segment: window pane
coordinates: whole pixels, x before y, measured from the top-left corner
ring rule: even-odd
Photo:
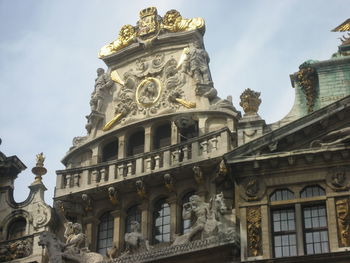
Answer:
[[[326,207],[323,205],[316,205],[316,206],[305,208],[303,208],[304,221],[305,225],[305,229],[306,231],[304,235],[306,246],[306,254],[314,254],[328,252],[328,235],[326,215]],[[314,192],[319,190],[316,189]]]
[[[163,199],[157,202],[155,206],[155,210],[153,216],[153,241],[154,243],[165,242],[169,242],[170,240],[170,209],[169,204],[165,201],[167,200]]]
[[[296,247],[295,221],[295,216],[294,209],[283,209],[279,210],[272,211],[272,213],[274,220],[273,224],[274,246],[275,257],[282,257],[295,255],[297,254]]]
[[[114,224],[114,219],[111,215],[110,213],[105,213],[100,219],[100,223],[98,228],[97,247],[97,252],[103,255],[107,255],[106,254],[107,249],[112,247],[113,240]]]

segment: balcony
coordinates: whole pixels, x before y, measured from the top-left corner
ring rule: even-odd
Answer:
[[[209,159],[216,158],[221,156],[229,151],[233,149],[231,133],[227,127],[223,129],[209,133],[199,137],[194,138],[182,143],[162,148],[156,151],[139,154],[131,157],[102,163],[94,165],[57,171],[56,193],[56,197],[67,195],[72,192],[76,192],[94,188],[100,186],[144,176],[151,173],[161,172],[181,166],[192,164]]]

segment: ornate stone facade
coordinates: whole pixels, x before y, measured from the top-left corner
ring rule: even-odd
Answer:
[[[203,43],[205,24],[202,18],[184,19],[177,10],[171,10],[160,16],[155,6],[141,10],[136,26],[126,25],[121,28],[117,39],[101,48],[99,56],[107,66],[106,70],[99,68],[90,101],[91,112],[87,117],[87,135],[73,138],[73,145],[63,159],[65,169],[57,171],[57,182],[54,203],[57,218],[54,232],[46,231],[51,220],[51,210],[41,201],[32,205],[31,212],[37,215],[28,221],[40,235],[40,243],[51,262],[202,262],[325,262],[349,262],[349,159],[350,87],[341,85],[349,80],[349,59],[342,53],[327,61],[310,61],[302,65],[297,73],[290,75],[296,91],[296,103],[290,114],[279,122],[268,124],[259,116],[260,92],[247,89],[242,93],[240,104],[245,112],[243,116],[233,106],[231,97],[220,99],[215,88],[209,65],[210,60]],[[33,250],[17,249],[15,254],[10,247],[26,247],[22,241],[4,246],[3,258],[7,260],[36,253],[35,247],[38,237],[34,235]],[[43,155],[38,155],[38,164],[33,171],[37,176],[31,190],[43,191],[41,176],[47,173],[43,166]],[[332,86],[325,79],[336,79]],[[339,97],[329,98],[331,92]]]

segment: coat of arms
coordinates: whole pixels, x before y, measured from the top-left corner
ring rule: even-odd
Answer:
[[[158,15],[157,10],[155,7],[150,7],[140,11],[140,19],[137,23],[137,37],[140,43],[141,42],[148,42],[152,40],[159,34],[160,28],[161,17]]]

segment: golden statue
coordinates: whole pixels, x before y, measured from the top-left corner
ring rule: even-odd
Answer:
[[[136,33],[135,29],[133,26],[129,25],[124,25],[120,30],[118,38],[114,41],[102,47],[99,53],[99,58],[102,58],[116,52],[117,51],[129,45],[133,42],[135,41]]]
[[[45,157],[43,154],[44,153],[41,153],[36,155],[36,160],[37,166],[42,166],[44,165]]]
[[[171,32],[175,32],[188,31],[199,29],[200,30],[205,31],[205,23],[203,18],[198,18],[186,19],[182,18],[181,14],[176,10],[173,9],[168,11],[165,15],[163,19],[163,28]]]

